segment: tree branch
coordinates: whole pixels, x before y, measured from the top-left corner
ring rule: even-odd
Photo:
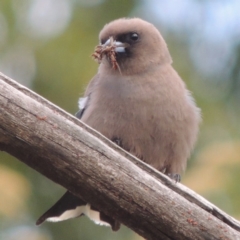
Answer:
[[[67,189],[77,196],[79,196],[105,213],[116,218],[121,222],[147,239],[240,239],[240,223],[203,198],[181,184],[175,183],[167,177],[117,146],[100,134],[77,119],[33,92],[0,73],[0,149],[14,156],[26,164]]]

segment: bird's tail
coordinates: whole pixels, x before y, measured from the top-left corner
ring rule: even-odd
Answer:
[[[113,231],[117,231],[120,227],[120,223],[118,221],[91,207],[92,206],[81,199],[73,195],[69,192],[67,191],[56,203],[37,220],[36,225],[40,225],[41,224],[45,221],[56,222],[65,220],[82,216],[82,215],[86,215],[87,216],[97,224],[101,225],[110,226],[112,226],[111,227]]]

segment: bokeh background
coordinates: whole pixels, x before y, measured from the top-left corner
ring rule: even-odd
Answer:
[[[174,61],[173,65],[184,80],[196,99],[198,105],[202,110],[203,121],[199,138],[196,148],[189,162],[188,169],[183,178],[183,183],[212,202],[235,218],[240,219],[240,189],[239,185],[240,173],[240,0],[207,0],[203,1],[193,0],[171,0],[167,1],[149,0],[35,0],[0,0],[0,71],[18,81],[69,112],[74,114],[77,110],[77,100],[83,93],[87,83],[95,74],[98,66],[90,56],[98,42],[98,33],[107,22],[120,17],[140,17],[155,24],[167,42]],[[66,240],[88,240],[92,239],[105,240],[119,239],[130,240],[141,240],[139,236],[124,226],[119,232],[113,233],[109,228],[96,226],[86,218],[82,218],[55,224],[46,223],[39,227],[35,226],[35,220],[63,194],[65,190],[6,153],[0,152],[0,239],[13,240]]]

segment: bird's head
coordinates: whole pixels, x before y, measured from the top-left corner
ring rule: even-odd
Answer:
[[[100,67],[107,68],[118,68],[122,74],[137,74],[148,69],[150,70],[157,65],[170,64],[172,61],[166,44],[160,33],[152,24],[138,18],[126,19],[128,18],[122,18],[106,24],[99,34],[100,44],[97,48],[93,56],[98,59],[101,64]]]

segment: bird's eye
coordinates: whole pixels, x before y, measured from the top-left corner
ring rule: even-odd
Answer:
[[[139,39],[139,35],[136,33],[132,33],[130,36],[131,40],[136,41]]]

